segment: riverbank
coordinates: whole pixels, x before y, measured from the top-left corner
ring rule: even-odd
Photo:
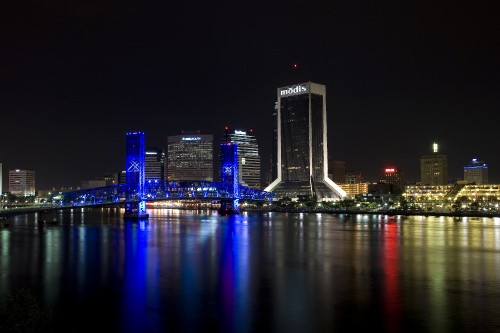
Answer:
[[[273,212],[296,213],[315,213],[338,214],[361,215],[387,215],[392,216],[396,215],[405,216],[434,216],[457,217],[500,217],[500,212],[479,212],[469,211],[447,212],[419,211],[395,210],[381,210],[375,211],[353,210],[318,209],[297,209],[275,208],[269,209],[245,209],[241,211],[266,211]]]

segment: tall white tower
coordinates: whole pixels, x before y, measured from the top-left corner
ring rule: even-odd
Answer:
[[[264,190],[275,193],[279,197],[285,197],[296,198],[300,196],[306,196],[315,197],[320,200],[332,200],[344,198],[348,194],[343,190],[328,177],[327,121],[326,116],[326,86],[311,82],[307,82],[277,89],[277,117],[276,121],[277,131],[277,178]]]

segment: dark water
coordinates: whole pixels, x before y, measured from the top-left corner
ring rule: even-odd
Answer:
[[[347,332],[361,330],[384,332],[500,332],[500,218],[400,217],[353,215],[262,213],[249,213],[223,218],[213,213],[170,210],[150,210],[151,218],[146,222],[124,221],[119,211],[99,210],[78,210],[58,214],[58,225],[38,227],[36,215],[12,217],[10,227],[0,229],[0,302],[4,302],[7,295],[24,286],[34,291],[45,309],[53,309],[57,330],[65,332],[210,332]]]

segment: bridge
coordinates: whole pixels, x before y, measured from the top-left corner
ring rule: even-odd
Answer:
[[[125,217],[142,218],[147,218],[145,207],[147,201],[198,199],[216,201],[220,203],[219,213],[232,214],[239,212],[239,200],[270,202],[276,196],[272,193],[241,185],[238,180],[239,174],[237,144],[227,141],[221,144],[221,181],[216,182],[193,180],[182,180],[168,181],[145,179],[144,173],[145,169],[145,136],[143,132],[128,132],[126,136],[127,151],[126,162],[126,183],[102,187],[72,191],[52,195],[47,201],[47,207],[54,208],[87,207],[99,207],[111,205],[125,205]]]

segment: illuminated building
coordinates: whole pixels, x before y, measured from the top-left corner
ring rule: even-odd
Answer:
[[[344,190],[328,178],[327,120],[326,115],[326,86],[310,82],[304,83],[277,89],[277,113],[276,117],[277,135],[276,155],[277,159],[277,177],[265,190],[275,193],[277,197],[297,198],[303,196],[315,197],[320,200],[333,200],[342,198],[347,196]]]
[[[369,183],[365,182],[361,182],[359,183],[347,183],[339,184],[339,185],[349,196],[354,197],[355,195],[364,194],[368,193]]]
[[[166,156],[164,151],[162,148],[154,147],[146,148],[145,155],[145,180],[157,180],[162,182],[166,180],[167,178]]]
[[[190,132],[185,134],[168,137],[167,154],[167,173],[169,181],[176,180],[198,180],[213,181],[213,135],[202,134]]]
[[[260,189],[261,187],[261,170],[259,150],[256,137],[244,131],[236,130],[231,134],[227,134],[227,141],[237,144],[239,163],[239,180],[240,184],[253,188]],[[226,137],[222,140],[226,142]]]
[[[369,183],[365,182],[364,178],[360,172],[355,172],[349,171],[344,174],[344,179],[345,179],[344,183],[338,184],[349,196],[354,197],[355,195],[364,194],[368,193]]]
[[[438,205],[446,205],[450,206],[453,204],[459,203],[464,206],[469,206],[473,203],[477,203],[479,206],[498,205],[500,198],[500,184],[475,185],[467,184],[464,182],[458,182],[455,184],[432,186],[420,185],[407,185],[402,195],[408,203],[424,208],[432,207]]]
[[[472,159],[471,164],[464,167],[464,181],[471,183],[473,183],[477,185],[488,184],[488,166],[483,162],[476,159]]]
[[[19,196],[35,196],[35,171],[29,170],[24,170],[16,169],[14,170],[9,170],[9,189],[10,193]]]
[[[380,182],[383,183],[393,185],[393,188],[389,191],[392,193],[401,193],[404,189],[404,183],[403,174],[402,170],[394,168],[395,167],[388,167],[383,170],[383,171],[380,177]]]
[[[421,157],[420,161],[421,181],[422,185],[444,185],[448,184],[448,172],[447,155],[439,154],[438,145],[437,143],[433,143],[433,153],[430,155],[426,155]]]

